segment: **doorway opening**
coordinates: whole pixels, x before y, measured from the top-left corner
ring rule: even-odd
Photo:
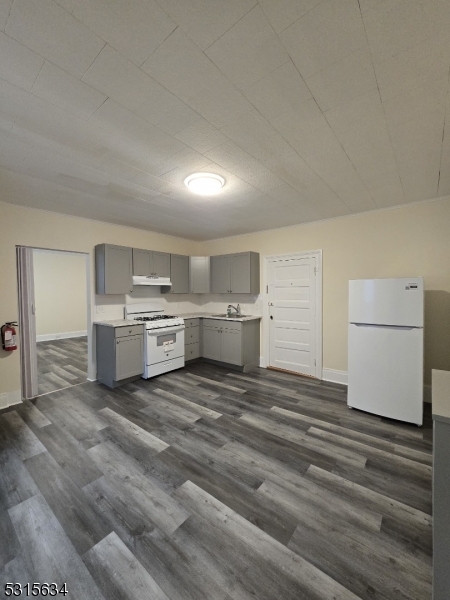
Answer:
[[[287,255],[265,257],[265,269],[267,302],[265,304],[265,322],[269,325],[265,337],[265,366],[301,375],[322,379],[322,252],[320,251],[299,253]]]
[[[22,383],[22,396],[27,399],[61,390],[86,382],[88,378],[88,344],[90,335],[89,284],[89,265],[88,254],[45,249],[20,247],[18,251],[19,300]]]

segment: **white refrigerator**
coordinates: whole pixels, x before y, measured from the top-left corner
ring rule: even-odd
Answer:
[[[348,352],[348,406],[382,416],[421,425],[423,421],[423,349],[424,295],[423,278],[410,278],[355,280],[349,281],[349,329]]]

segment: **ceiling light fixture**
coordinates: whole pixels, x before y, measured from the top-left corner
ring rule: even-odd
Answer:
[[[217,194],[225,184],[225,179],[219,175],[210,173],[193,173],[184,180],[185,185],[194,193],[206,196]]]

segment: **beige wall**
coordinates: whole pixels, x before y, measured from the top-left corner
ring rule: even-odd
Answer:
[[[18,319],[16,262],[15,251],[16,245],[89,253],[90,257],[91,287],[94,292],[94,245],[101,243],[110,243],[184,254],[199,254],[199,244],[191,241],[146,231],[46,212],[4,203],[0,203],[0,219],[2,226],[0,241],[1,270],[4,284],[0,286],[0,324]],[[0,407],[20,398],[20,377],[19,352],[5,352],[0,349]],[[108,298],[108,303],[125,304],[125,297]],[[105,297],[96,297],[92,294],[92,304],[103,302]],[[93,306],[93,317],[101,321],[102,315],[97,316]]]
[[[33,253],[34,267],[35,298],[36,314],[36,333],[39,341],[39,336],[55,336],[69,333],[86,331],[87,327],[86,255],[63,252],[49,252],[36,249]]]
[[[195,255],[223,253],[250,250],[260,252],[261,256],[323,249],[323,365],[325,369],[347,371],[347,332],[348,280],[354,278],[392,277],[423,275],[425,279],[425,376],[429,384],[431,368],[450,370],[450,198],[441,200],[312,224],[201,243],[139,230],[71,217],[0,203],[2,230],[0,249],[2,273],[7,285],[0,286],[0,323],[17,318],[15,246],[20,245],[90,253],[91,284],[94,291],[94,245],[104,242]],[[18,352],[7,353],[0,350],[0,406],[19,393],[20,385]],[[93,319],[119,317],[126,297],[92,296]],[[228,302],[228,298],[186,297],[185,300],[204,305],[205,301]],[[246,299],[246,311],[261,307],[264,297]],[[181,310],[181,299],[168,297],[166,302],[173,302],[173,310]],[[98,308],[107,311],[98,314]]]
[[[261,256],[323,249],[323,369],[347,371],[347,333],[348,279],[417,276],[425,276],[425,382],[431,383],[431,368],[450,371],[450,198],[441,200],[312,224],[211,241],[203,244],[202,251],[209,255],[250,250],[259,252]],[[262,278],[264,261],[261,260]]]

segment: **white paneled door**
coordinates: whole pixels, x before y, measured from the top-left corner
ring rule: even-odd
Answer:
[[[270,339],[269,346],[269,366],[316,377],[317,355],[317,316],[316,306],[317,284],[317,258],[312,256],[297,258],[275,258],[269,260],[268,269],[269,332]]]

